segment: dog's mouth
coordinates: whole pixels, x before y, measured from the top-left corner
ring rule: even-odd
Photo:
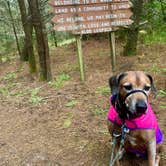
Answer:
[[[128,119],[132,119],[137,118],[143,115],[144,114],[146,114],[148,106],[147,105],[147,95],[146,98],[137,100],[133,98],[132,94],[135,93],[143,93],[144,96],[146,94],[141,91],[135,91],[133,92],[128,95],[127,96],[125,99],[125,104],[127,117]],[[127,99],[130,98],[130,100]]]
[[[138,117],[142,116],[142,115],[147,113],[147,107],[148,107],[146,102],[142,100],[136,102],[132,101],[129,107],[129,104],[126,104],[126,108],[127,112],[126,111],[127,115],[127,118],[130,119],[138,118]],[[132,104],[133,103],[135,104]]]

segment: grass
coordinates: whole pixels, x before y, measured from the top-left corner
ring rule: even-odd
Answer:
[[[8,82],[4,85],[6,86],[0,87],[0,93],[5,96],[14,95],[12,92],[11,88],[15,87],[20,84],[18,83],[14,83],[10,81],[11,82]],[[4,79],[4,78],[3,77],[3,79]],[[5,79],[6,79],[6,78],[5,77]],[[8,80],[8,79],[7,78],[7,80]],[[10,79],[9,78],[9,80],[10,80]]]
[[[58,75],[56,79],[56,81],[53,81],[49,82],[50,85],[55,88],[60,88],[63,84],[64,82],[70,79],[70,76],[67,74],[63,73],[59,75]]]
[[[77,105],[77,101],[72,100],[72,101],[69,102],[64,105],[67,107],[73,107]]]
[[[29,92],[19,91],[14,93],[11,95],[18,97],[22,97],[27,95],[28,93]]]
[[[166,89],[164,90],[159,90],[158,95],[158,96],[162,97],[166,97]],[[163,109],[166,109],[166,102],[160,102],[160,106],[159,107]]]
[[[109,130],[101,130],[100,129],[99,134],[106,135],[110,135],[108,131]]]
[[[44,99],[42,97],[38,95],[40,88],[36,88],[32,90],[31,89],[31,93],[29,101],[31,104],[38,104]]]
[[[1,87],[0,89],[0,93],[5,96],[8,96],[10,93],[8,88],[6,87]]]
[[[110,93],[110,88],[107,86],[103,86],[101,87],[97,87],[96,92],[98,94],[109,95]]]
[[[162,72],[165,72],[166,74],[166,68],[164,68],[160,70],[162,70]]]
[[[166,68],[161,68],[156,64],[152,64],[151,69],[150,67],[150,72],[152,72],[156,74],[163,72],[161,73],[165,72],[164,73],[166,72]],[[149,72],[149,69],[146,71]]]
[[[72,114],[74,113],[68,113],[65,115],[65,119],[63,123],[63,127],[66,128],[70,127],[72,123],[72,119],[74,115]]]
[[[166,90],[159,90],[158,92],[158,96],[165,97],[166,97]]]
[[[17,76],[15,72],[9,72],[11,73],[7,73],[2,79],[8,81],[10,81],[16,78]]]
[[[70,38],[72,39],[63,40],[65,41],[58,42],[58,46],[69,45],[71,43],[75,42],[77,40],[74,38]]]
[[[65,120],[63,124],[63,127],[66,128],[70,127],[72,123],[71,120],[67,119],[69,120]]]
[[[161,103],[161,105],[159,107],[163,109],[166,109],[166,103]]]
[[[105,114],[109,111],[108,110],[100,109],[96,109],[92,112],[96,115],[107,115]]]
[[[79,71],[79,65],[77,64],[65,64],[62,70],[63,74],[64,73],[71,71]]]
[[[144,35],[144,38],[145,44],[149,45],[154,44],[165,44],[166,42],[166,31],[159,28],[160,29],[152,32],[153,33],[148,33]]]

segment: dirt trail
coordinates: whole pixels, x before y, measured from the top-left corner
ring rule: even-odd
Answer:
[[[39,82],[28,74],[28,66],[25,64],[20,64],[17,59],[0,66],[0,157],[0,166],[59,166],[108,166],[111,147],[109,141],[110,137],[107,130],[106,121],[106,116],[109,105],[109,91],[107,83],[108,78],[112,75],[110,62],[108,41],[104,40],[98,41],[91,40],[83,43],[84,58],[86,73],[86,81],[83,85],[79,80],[79,68],[77,62],[76,50],[74,45],[64,46],[51,51],[52,57],[52,71],[54,76],[59,76],[60,81],[57,80],[51,83],[43,83]],[[119,72],[126,70],[143,70],[152,74],[154,78],[156,86],[160,91],[166,89],[165,71],[164,70],[166,62],[166,45],[156,45],[154,46],[140,46],[138,56],[136,57],[125,57],[121,56],[121,47],[117,48],[118,56],[118,63],[117,67]],[[159,120],[160,125],[165,135],[165,129],[166,125],[165,120],[166,115],[165,108],[165,96],[159,96],[151,99],[153,106]],[[121,162],[123,166],[145,166],[147,161],[129,156],[125,156]],[[161,166],[166,166],[166,145],[164,141],[163,149],[161,156]]]

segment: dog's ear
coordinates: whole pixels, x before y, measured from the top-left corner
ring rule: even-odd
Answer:
[[[118,75],[113,75],[113,76],[109,78],[109,87],[110,85],[112,95],[118,94],[119,92],[119,86],[120,80],[127,74],[124,73],[122,73]]]
[[[154,85],[153,79],[151,75],[147,74],[146,74],[149,79],[151,83],[151,89],[152,93],[156,95],[157,94],[157,90],[155,86]]]
[[[118,93],[118,88],[117,75],[115,75],[109,78],[109,84],[111,91],[112,95],[114,95]]]

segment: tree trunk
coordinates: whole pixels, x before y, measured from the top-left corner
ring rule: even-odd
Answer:
[[[56,36],[55,30],[53,29],[52,34],[54,41],[54,42],[56,48],[58,46]],[[54,24],[52,22],[52,29],[54,26]]]
[[[17,34],[16,29],[14,22],[13,16],[11,10],[10,3],[11,2],[7,1],[7,5],[9,14],[10,17],[13,30],[16,42],[17,48],[20,58],[20,60],[22,60],[22,56],[20,48]]]
[[[43,22],[40,9],[38,0],[28,0],[29,5],[32,17],[32,23],[34,27],[36,35],[38,51],[39,57],[40,71],[40,80],[50,80],[51,78],[51,72],[50,63],[49,50],[47,37],[45,24]]]
[[[132,1],[133,3],[133,20],[134,22],[127,31],[127,40],[126,44],[124,48],[124,56],[129,56],[136,55],[137,53],[137,46],[139,30],[139,25],[141,17],[141,16],[143,9],[143,0],[134,0]]]
[[[0,52],[0,65],[2,62],[2,54]]]
[[[163,17],[163,21],[165,21],[166,23],[166,14],[164,6],[164,4],[163,0],[159,0],[161,5],[161,10]]]
[[[33,27],[31,25],[31,20],[28,13],[26,9],[25,2],[24,0],[18,0],[19,8],[20,8],[22,24],[25,35],[24,53],[24,60],[28,60],[29,62],[30,71],[31,73],[35,73],[37,70],[35,57],[33,47],[32,31]]]

